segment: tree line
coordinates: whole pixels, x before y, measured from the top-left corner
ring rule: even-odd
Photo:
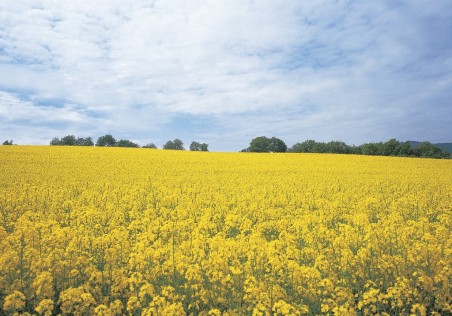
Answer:
[[[292,153],[325,153],[348,154],[383,156],[417,157],[428,158],[452,158],[452,154],[442,149],[427,141],[421,142],[401,142],[395,139],[391,139],[386,142],[367,143],[357,146],[353,145],[349,145],[341,141],[319,142],[312,140],[307,140],[303,142],[298,142],[289,148],[284,141],[278,138],[274,137],[269,138],[264,136],[260,136],[253,139],[250,143],[249,147],[242,150],[242,152],[266,152],[283,153],[287,152]],[[55,146],[88,146],[111,147],[129,147],[140,148],[138,144],[126,139],[116,140],[112,135],[108,134],[98,138],[95,144],[91,137],[76,137],[73,135],[68,135],[61,138],[56,137],[51,140],[50,145]],[[161,148],[171,150],[185,150],[183,142],[177,138],[176,139],[167,141]],[[208,144],[194,141],[189,146],[189,151],[208,151]],[[157,149],[157,146],[152,142],[140,147],[145,148]],[[5,140],[2,145],[13,145],[13,140]]]
[[[87,146],[110,147],[123,147],[138,148],[141,146],[129,140],[125,139],[116,140],[112,135],[108,134],[98,138],[96,143],[94,143],[91,137],[84,138],[82,137],[77,137],[73,135],[68,135],[61,138],[56,137],[51,140],[50,145],[53,146]],[[162,147],[163,149],[172,150],[185,150],[183,142],[177,138],[176,139],[167,141]],[[201,143],[194,141],[189,145],[189,150],[194,151],[208,151],[208,143]],[[149,143],[147,144],[140,147],[142,148],[157,149],[157,146],[153,143]]]
[[[264,136],[254,138],[250,143],[250,146],[241,152],[276,152],[307,153],[326,153],[349,154],[384,156],[419,157],[428,158],[452,158],[451,153],[447,152],[427,141],[419,143],[413,146],[408,142],[401,142],[395,139],[391,139],[386,142],[370,143],[366,143],[358,146],[352,145],[348,145],[341,141],[319,142],[312,140],[307,140],[303,142],[294,144],[292,147],[288,148],[285,143],[281,139],[274,137],[269,138]]]

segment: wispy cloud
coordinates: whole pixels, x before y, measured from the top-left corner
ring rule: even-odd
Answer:
[[[385,140],[389,138],[449,141],[452,134],[451,92],[452,80],[452,4],[446,0],[427,3],[421,1],[375,2],[349,1],[197,1],[148,1],[140,0],[87,2],[38,0],[22,1],[5,0],[0,5],[0,130],[3,137],[29,143],[47,143],[54,136],[89,133],[93,138],[109,132],[143,143],[153,141],[159,144],[176,136],[188,143],[192,140],[209,141],[213,150],[240,150],[256,135],[279,136],[289,144],[311,138],[322,140],[341,139],[350,143]]]

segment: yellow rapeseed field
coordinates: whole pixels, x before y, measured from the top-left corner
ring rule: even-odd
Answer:
[[[28,314],[55,315],[407,315],[449,315],[452,311],[451,288],[452,238],[452,161],[423,159],[316,154],[274,154],[210,153],[118,148],[2,146],[0,152],[0,315]]]

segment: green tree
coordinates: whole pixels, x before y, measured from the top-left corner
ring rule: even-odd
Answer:
[[[175,146],[175,149],[178,150],[185,150],[185,148],[183,146],[183,142],[179,139],[175,139],[173,142]]]
[[[249,152],[269,152],[269,145],[270,141],[267,137],[263,136],[262,136],[254,138],[250,143],[249,150]]]
[[[208,144],[204,143],[201,143],[194,141],[190,144],[189,150],[190,148],[190,151],[208,151]]]
[[[351,147],[351,146],[348,145],[341,141],[331,141],[326,144],[326,146],[327,152],[331,153],[346,154],[350,153],[353,151]]]
[[[275,137],[269,138],[268,138],[264,136],[254,138],[250,143],[250,145],[247,150],[247,151],[252,152],[286,152],[287,150],[287,145],[280,139]]]
[[[80,137],[78,139],[77,137],[76,144],[78,146],[94,146],[94,143],[91,137],[84,138]]]
[[[316,142],[315,146],[314,147],[314,151],[312,152],[319,153],[328,153],[328,147],[326,143],[322,142]]]
[[[157,146],[153,143],[149,143],[144,146],[142,148],[158,149],[157,148]]]
[[[208,152],[209,151],[208,148],[208,144],[206,143],[202,143],[201,146],[201,151]]]
[[[116,141],[114,137],[112,135],[108,134],[100,137],[99,137],[96,143],[96,146],[110,146],[108,147],[114,146],[116,145]]]
[[[3,143],[3,145],[13,145],[13,140],[5,140]]]
[[[403,142],[405,143],[400,142],[395,139],[391,139],[384,143],[381,142],[377,143],[365,143],[358,147],[358,153],[366,155],[373,155],[394,156],[413,156],[414,152],[408,142]]]
[[[60,139],[56,137],[55,137],[51,140],[50,145],[53,146],[58,146],[62,145],[62,143]]]
[[[301,143],[297,143],[292,146],[290,151],[300,153],[310,153],[317,152],[315,151],[318,146],[317,144],[318,143],[313,140],[307,140]]]
[[[66,136],[65,136],[61,139],[62,145],[67,146],[72,146],[76,145],[76,137],[73,135],[68,135]]]
[[[414,151],[416,155],[416,156],[420,157],[429,158],[449,158],[451,157],[450,153],[448,153],[435,146],[429,142],[423,142],[421,143],[415,147]]]
[[[116,142],[115,146],[118,147],[129,147],[138,148],[139,146],[139,145],[129,140],[126,140],[122,139],[117,142]]]
[[[284,141],[278,138],[274,137],[272,137],[269,142],[269,144],[268,148],[270,152],[275,152],[282,153],[287,151],[287,146]]]
[[[413,149],[408,142],[402,142],[404,143],[400,143],[397,149],[397,155],[399,156],[403,156],[407,157],[410,156],[414,156],[414,151]]]
[[[183,142],[179,139],[176,138],[174,141],[168,141],[163,145],[163,149],[172,150],[185,150],[185,148],[183,146]]]
[[[400,142],[395,139],[390,139],[390,140],[382,144],[382,152],[381,154],[385,156],[394,156],[398,155],[398,149],[400,145]]]
[[[445,152],[428,142],[421,143],[413,150],[411,143],[414,142],[400,142],[395,139],[391,139],[384,143],[366,143],[359,146],[350,146],[340,141],[331,141],[327,143],[319,142],[312,140],[307,140],[302,143],[297,143],[290,148],[289,152],[308,153],[329,153],[356,154],[386,156],[400,156],[409,157],[413,156],[435,158],[452,158],[449,153]]]
[[[81,137],[77,138],[73,135],[68,135],[61,138],[62,139],[56,137],[51,140],[50,145],[55,146],[93,146],[94,144],[91,138],[92,137],[83,138]]]
[[[62,139],[56,137],[51,140],[50,145],[57,146],[72,146],[76,145],[76,139],[74,135],[68,135],[61,138]]]
[[[382,155],[382,143],[366,143],[359,146],[359,152],[364,155]]]

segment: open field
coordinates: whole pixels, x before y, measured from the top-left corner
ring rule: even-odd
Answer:
[[[122,148],[2,146],[0,153],[0,315],[11,315],[17,312],[49,314],[108,315],[312,315],[321,314],[350,315],[451,314],[452,214],[452,161],[423,159],[358,156],[349,155],[206,153]]]

